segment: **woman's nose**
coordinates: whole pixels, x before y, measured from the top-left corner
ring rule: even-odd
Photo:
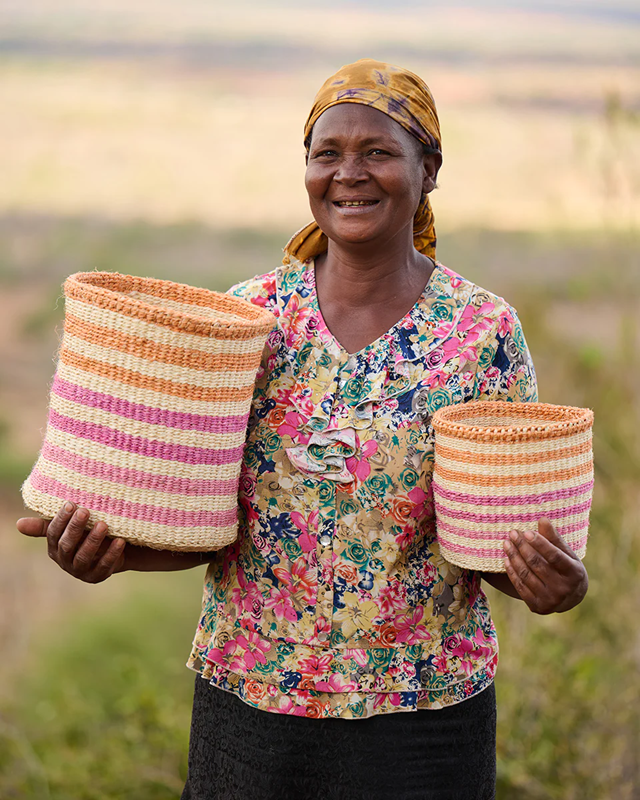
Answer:
[[[340,161],[337,169],[334,175],[334,180],[350,185],[368,179],[368,174],[365,168],[364,161],[361,156],[357,155],[350,156],[346,154]]]

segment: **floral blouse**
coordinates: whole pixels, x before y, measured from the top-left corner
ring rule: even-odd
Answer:
[[[301,716],[359,718],[387,712],[444,707],[482,691],[494,678],[498,649],[496,633],[478,574],[444,561],[436,540],[432,490],[433,448],[432,413],[441,406],[481,399],[533,401],[537,398],[535,373],[516,312],[507,303],[438,264],[416,305],[388,332],[356,354],[347,353],[328,330],[318,306],[313,261],[292,264],[233,287],[229,292],[273,311],[278,321],[267,342],[253,400],[240,482],[238,541],[217,553],[206,573],[202,612],[188,665],[219,687],[264,710]]]

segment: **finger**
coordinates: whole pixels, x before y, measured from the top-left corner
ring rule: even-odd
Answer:
[[[509,556],[505,556],[504,561],[505,570],[512,584],[523,601],[534,611],[537,607],[537,600],[536,596],[526,584],[521,579]]]
[[[517,578],[516,590],[521,594],[520,587],[528,589],[535,596],[539,595],[544,592],[544,584],[527,563],[514,543],[510,539],[505,541],[504,547],[508,560],[514,571]]]
[[[96,567],[99,560],[99,551],[108,533],[108,527],[104,522],[98,521],[80,543],[77,548],[73,557],[72,566],[75,573],[90,572]]]
[[[543,555],[533,546],[532,532],[527,531],[523,534],[517,531],[512,531],[509,535],[509,539],[518,552],[527,566],[540,581],[544,584],[548,578],[551,570]]]
[[[67,501],[59,510],[50,522],[46,533],[49,546],[49,555],[51,555],[51,547],[56,547],[60,538],[64,532],[72,516],[76,510],[75,504]]]
[[[126,542],[124,539],[112,539],[106,551],[102,556],[94,569],[86,576],[85,580],[92,583],[97,583],[107,579],[117,570],[122,567],[124,560],[124,553]]]
[[[59,540],[53,545],[55,553],[52,556],[64,569],[69,571],[72,567],[72,564],[75,552],[85,533],[85,529],[89,518],[89,513],[87,509],[79,508],[73,514]]]
[[[99,547],[95,557],[94,561],[96,565],[106,552],[111,544],[112,541],[107,530],[107,534]]]
[[[16,521],[16,527],[21,534],[31,537],[44,537],[47,535],[47,531],[50,521],[42,518],[22,518]]]

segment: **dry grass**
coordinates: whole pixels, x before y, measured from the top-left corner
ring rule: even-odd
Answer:
[[[0,108],[12,110],[2,121],[0,211],[100,215],[118,219],[138,218],[159,222],[197,220],[222,227],[241,224],[261,228],[296,229],[310,218],[303,183],[302,125],[321,76],[317,68],[288,75],[251,69],[180,70],[129,63],[86,63],[81,70],[76,65],[50,61],[45,67],[16,61],[0,64]],[[583,70],[525,66],[481,68],[471,75],[459,69],[408,63],[428,78],[439,104],[442,121],[445,161],[434,203],[440,230],[477,226],[508,230],[585,229],[596,227],[627,229],[640,222],[640,136],[629,109],[639,102],[640,69],[616,67]],[[607,97],[620,100],[608,120],[605,114]]]

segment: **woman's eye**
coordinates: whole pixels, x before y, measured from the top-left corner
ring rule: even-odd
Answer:
[[[378,148],[377,148],[370,151],[369,154],[370,155],[380,156],[379,155],[385,156],[389,155],[388,151]]]
[[[336,151],[330,150],[322,150],[324,151],[319,151],[313,155],[313,158],[332,157],[336,157],[337,155]]]

